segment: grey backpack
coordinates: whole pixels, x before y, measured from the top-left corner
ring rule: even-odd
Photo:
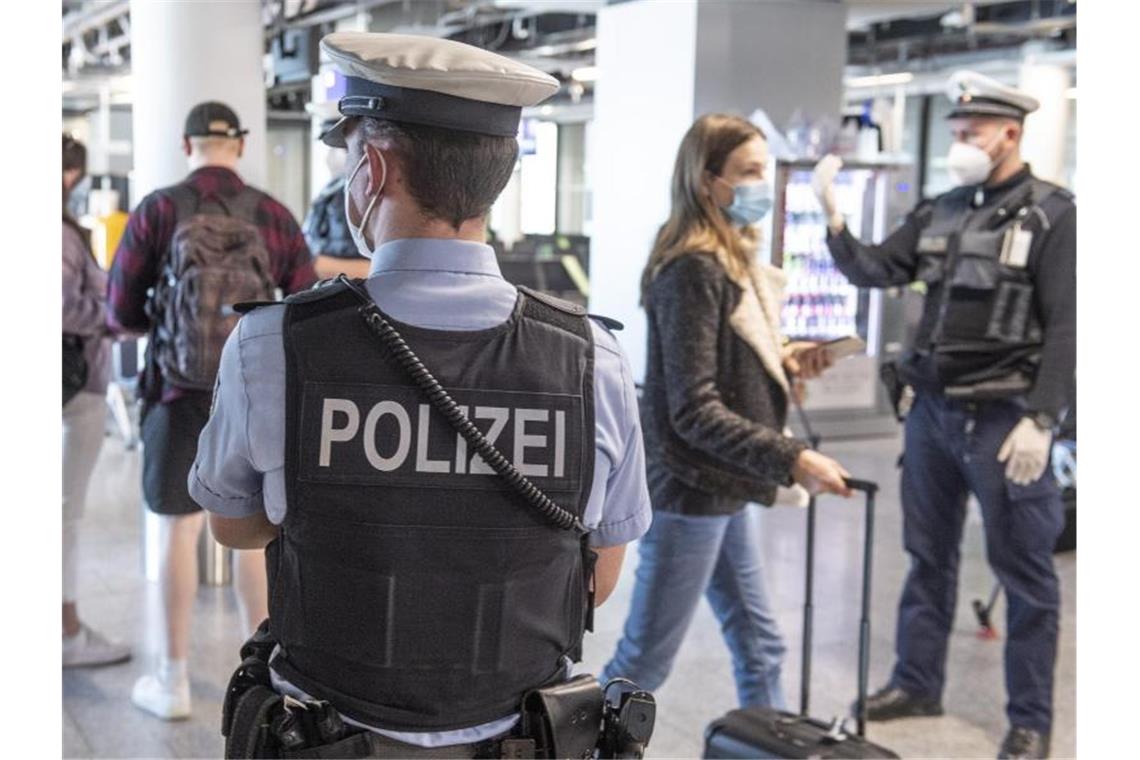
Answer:
[[[245,187],[238,195],[225,199],[212,194],[203,198],[192,187],[181,185],[169,190],[176,207],[176,225],[160,277],[150,300],[154,325],[154,356],[164,381],[182,389],[212,391],[225,341],[241,316],[232,309],[237,302],[273,300],[275,293],[269,253],[254,218],[261,193]]]

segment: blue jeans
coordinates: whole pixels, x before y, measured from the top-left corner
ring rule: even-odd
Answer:
[[[602,682],[621,675],[649,690],[657,689],[666,679],[703,593],[707,595],[732,655],[737,692],[741,706],[761,705],[781,708],[785,705],[780,676],[785,647],[771,611],[763,579],[757,506],[750,504],[732,516],[692,516],[656,511],[650,531],[640,540],[640,557],[630,613],[614,656],[602,672]]]
[[[921,393],[907,418],[901,490],[905,547],[912,561],[900,601],[896,642],[897,659],[891,683],[917,695],[940,699],[944,684],[948,640],[955,614],[960,544],[969,492],[978,498],[984,523],[986,556],[1007,596],[1007,630],[1004,661],[1010,724],[1048,733],[1051,727],[1053,679],[1058,634],[1059,586],[1053,563],[1053,548],[1064,523],[1060,494],[1049,470],[1035,482],[1021,487],[1005,479],[1005,465],[995,459],[1003,442],[1023,413],[1013,402],[986,402],[971,405]]]

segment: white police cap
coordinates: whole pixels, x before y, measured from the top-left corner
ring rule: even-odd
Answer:
[[[348,118],[361,116],[499,136],[516,136],[522,108],[536,105],[558,91],[558,80],[530,66],[463,43],[426,36],[355,32],[338,32],[325,36],[319,45],[346,78],[345,94],[338,103],[343,118],[320,138],[333,147],[345,147],[344,130]]]
[[[992,116],[1010,118],[1020,121],[1028,114],[1038,109],[1040,104],[1036,98],[1018,89],[1005,85],[990,77],[971,71],[964,70],[956,72],[951,76],[948,84],[947,95],[955,104],[948,118],[976,116]]]

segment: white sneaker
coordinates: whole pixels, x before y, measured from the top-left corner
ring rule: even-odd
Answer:
[[[91,629],[85,624],[81,624],[79,633],[72,637],[63,637],[62,663],[64,668],[105,665],[126,661],[132,656],[128,645],[111,641],[98,632]]]
[[[150,674],[138,679],[133,688],[131,698],[134,705],[164,720],[175,720],[187,718],[191,713],[191,699],[188,678],[175,679],[172,683],[163,682],[158,675]]]

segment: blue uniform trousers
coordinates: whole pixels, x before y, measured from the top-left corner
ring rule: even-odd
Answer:
[[[968,494],[972,492],[979,502],[984,523],[986,556],[1008,599],[1004,661],[1008,716],[1011,725],[1047,732],[1051,729],[1053,680],[1058,631],[1059,587],[1051,553],[1064,521],[1059,491],[1048,468],[1040,480],[1022,487],[1005,479],[1005,465],[996,459],[1000,446],[1024,412],[1014,401],[966,403],[920,392],[907,419],[901,490],[905,546],[912,564],[900,599],[896,639],[897,660],[891,683],[917,695],[940,698],[944,684],[948,640],[955,614],[960,544]]]

